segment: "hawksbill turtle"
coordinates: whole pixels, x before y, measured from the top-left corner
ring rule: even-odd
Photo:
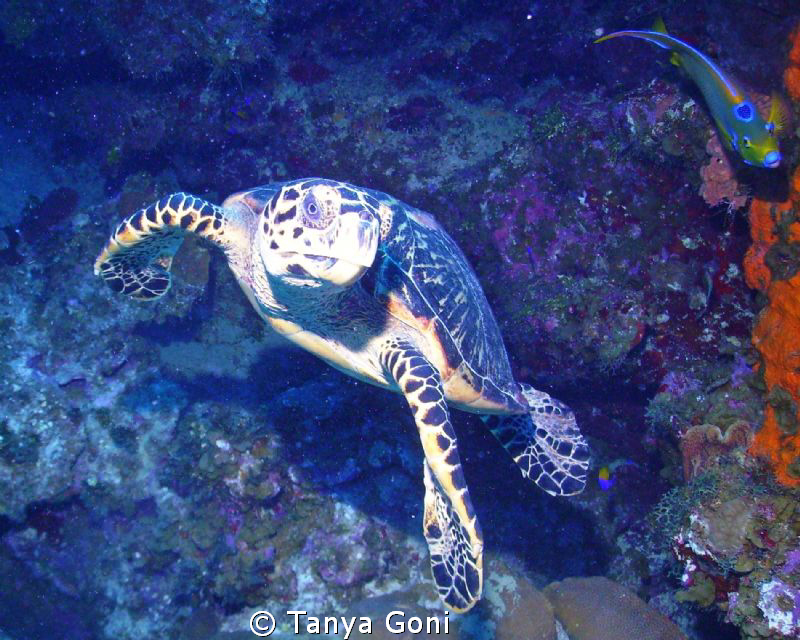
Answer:
[[[423,531],[429,547],[433,577],[442,601],[455,612],[467,611],[479,600],[482,589],[482,533],[465,481],[448,406],[478,414],[511,455],[523,473],[551,495],[573,495],[584,489],[590,452],[570,409],[545,393],[515,381],[498,326],[479,283],[461,250],[431,215],[381,192],[327,179],[311,178],[267,185],[231,195],[219,206],[185,193],[174,193],[127,217],[117,227],[96,260],[94,270],[115,291],[140,300],[155,300],[169,290],[171,262],[186,233],[200,236],[222,249],[241,288],[261,317],[281,335],[353,377],[405,396],[418,429],[424,453],[423,472],[425,489]]]

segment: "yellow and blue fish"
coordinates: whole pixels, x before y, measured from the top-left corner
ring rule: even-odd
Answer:
[[[609,466],[603,466],[598,472],[598,485],[603,491],[607,491],[611,489],[616,481],[612,477],[612,472]]]
[[[638,465],[633,461],[626,459],[618,459],[606,465],[605,465],[598,470],[597,478],[600,489],[604,491],[608,491],[616,484],[616,470],[622,467],[629,466],[637,467]]]
[[[597,39],[595,43],[623,36],[644,39],[672,52],[671,59],[672,63],[684,69],[700,89],[727,148],[737,152],[746,164],[774,169],[782,163],[777,135],[786,125],[786,114],[780,98],[773,94],[770,113],[767,120],[763,119],[753,103],[739,86],[705,55],[690,45],[668,34],[663,22],[660,18],[650,31],[627,30],[611,33]]]

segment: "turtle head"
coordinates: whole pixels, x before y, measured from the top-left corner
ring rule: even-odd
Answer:
[[[299,286],[347,288],[356,282],[374,262],[380,235],[380,224],[377,214],[364,202],[346,195],[356,196],[355,192],[332,181],[312,180],[285,185],[271,198],[264,210],[262,224],[258,231],[261,259],[268,273],[290,284]]]

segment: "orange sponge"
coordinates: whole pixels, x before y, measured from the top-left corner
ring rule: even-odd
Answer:
[[[755,437],[749,450],[751,454],[766,458],[773,468],[778,479],[785,484],[800,487],[800,382],[800,273],[788,280],[772,280],[768,290],[769,304],[760,315],[753,332],[752,340],[762,357],[764,379],[768,390],[765,422]]]
[[[800,212],[800,166],[791,177],[789,199],[781,203],[772,203],[756,199],[751,204],[750,221],[753,243],[745,258],[745,274],[748,285],[765,292],[770,302],[758,317],[751,340],[761,356],[764,379],[768,392],[764,424],[755,437],[749,450],[751,454],[766,458],[773,468],[778,479],[787,485],[800,486],[800,271],[787,279],[775,279],[764,259],[770,247],[779,241],[791,247],[800,245],[800,222],[793,222],[778,235],[777,226],[788,211]],[[796,53],[800,58],[800,45]]]
[[[800,487],[800,272],[775,278],[765,259],[771,247],[778,241],[793,253],[800,249],[800,222],[791,222],[787,228],[785,224],[792,219],[785,216],[793,210],[797,219],[800,212],[800,166],[790,178],[790,196],[785,202],[775,203],[756,199],[752,201],[749,215],[752,243],[744,259],[745,278],[748,285],[765,293],[770,301],[760,314],[753,331],[752,342],[761,355],[761,366],[767,390],[764,424],[755,436],[749,449],[750,454],[768,459],[779,481],[790,486]],[[789,61],[783,80],[792,99],[800,102],[800,24],[791,33]]]
[[[744,267],[745,279],[748,286],[766,293],[768,287],[771,281],[771,273],[764,260],[768,250],[778,239],[774,229],[776,217],[779,213],[774,204],[764,200],[754,199],[751,203],[749,214],[750,231],[753,242],[746,254],[744,260]],[[779,204],[781,211],[786,209],[790,203]]]
[[[795,101],[800,101],[800,26],[794,29],[790,37],[790,41],[791,47],[789,55],[789,64],[784,73],[784,83],[789,94]]]

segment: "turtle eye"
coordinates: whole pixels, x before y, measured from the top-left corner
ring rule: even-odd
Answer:
[[[324,202],[320,202],[313,194],[308,194],[303,201],[303,217],[306,224],[314,228],[322,229],[328,226],[331,218]]]
[[[742,140],[744,147],[748,148],[751,147],[751,142],[749,137],[745,136],[742,139]]]
[[[766,123],[765,128],[770,135],[774,135],[775,128],[775,124],[773,122],[770,122]]]

